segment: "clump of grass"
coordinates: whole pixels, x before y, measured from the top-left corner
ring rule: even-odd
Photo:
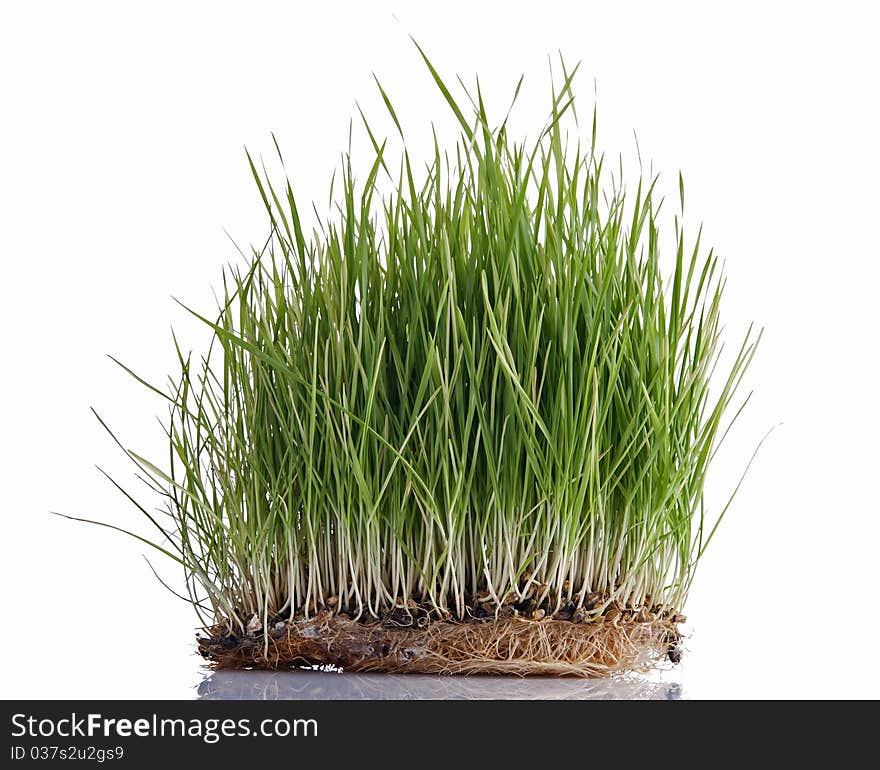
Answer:
[[[572,73],[563,68],[563,83],[553,93],[547,122],[531,145],[513,141],[504,122],[490,122],[479,87],[458,102],[427,59],[428,71],[460,124],[461,137],[449,153],[435,137],[433,162],[418,174],[406,150],[396,163],[367,126],[375,155],[369,175],[359,184],[346,157],[335,212],[307,236],[293,188],[250,165],[272,227],[268,243],[242,268],[226,272],[218,316],[198,315],[214,336],[206,356],[196,359],[178,350],[180,365],[169,399],[168,463],[161,467],[131,453],[143,473],[167,496],[167,517],[142,510],[159,532],[152,544],[184,567],[190,596],[206,623],[239,635],[284,617],[308,617],[327,607],[361,618],[378,617],[398,606],[428,607],[436,617],[466,619],[478,601],[496,611],[528,600],[549,617],[567,608],[589,619],[614,608],[682,609],[697,565],[719,521],[703,511],[703,487],[726,413],[758,341],[750,329],[725,373],[715,372],[721,348],[720,304],[724,283],[716,255],[685,239],[677,217],[674,237],[660,238],[654,177],[627,193],[596,150],[595,110],[589,144],[569,142],[564,125],[573,119]],[[397,132],[404,133],[385,90],[380,92]],[[660,275],[664,242],[671,248],[668,275]]]

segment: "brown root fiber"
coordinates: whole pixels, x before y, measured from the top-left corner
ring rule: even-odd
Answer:
[[[362,623],[344,615],[325,612],[311,618],[279,623],[268,633],[236,637],[218,633],[198,640],[200,653],[216,668],[248,668],[274,670],[311,666],[335,666],[347,671],[434,674],[497,674],[602,677],[621,672],[645,670],[665,656],[674,661],[678,659],[678,616],[650,615],[637,620],[601,618],[581,623],[550,618],[535,620],[518,617],[474,618],[464,621],[436,620],[422,627],[399,627],[384,622]]]

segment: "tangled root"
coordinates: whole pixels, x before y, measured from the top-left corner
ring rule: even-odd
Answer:
[[[423,627],[399,627],[379,622],[367,624],[327,612],[316,617],[289,621],[263,635],[238,637],[219,634],[198,639],[199,651],[215,668],[246,668],[277,670],[311,666],[336,666],[346,671],[433,674],[491,674],[602,677],[625,671],[644,671],[665,656],[678,662],[678,616],[659,615],[621,622],[601,618],[583,623],[553,619],[531,620],[518,617],[469,619],[465,621],[435,621]]]

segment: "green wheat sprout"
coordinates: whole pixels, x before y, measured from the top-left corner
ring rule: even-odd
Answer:
[[[273,618],[313,614],[326,604],[371,618],[409,601],[433,608],[442,617],[465,618],[474,596],[489,597],[497,608],[532,591],[549,612],[599,593],[604,601],[589,611],[598,616],[609,603],[682,609],[697,565],[727,508],[710,517],[702,505],[707,470],[728,425],[729,410],[760,337],[751,327],[723,372],[718,372],[722,342],[720,311],[724,280],[717,255],[685,237],[677,215],[674,237],[660,237],[656,177],[640,180],[632,195],[596,150],[596,112],[588,142],[570,142],[566,126],[575,121],[572,71],[565,68],[536,141],[514,142],[505,121],[490,123],[479,84],[458,101],[422,52],[431,77],[458,121],[461,133],[450,153],[434,135],[434,158],[417,173],[406,148],[395,161],[364,120],[373,151],[371,171],[359,182],[346,154],[332,212],[307,234],[291,182],[276,183],[247,156],[272,229],[270,237],[241,267],[225,270],[217,314],[194,313],[211,331],[212,343],[202,358],[185,353],[174,339],[180,365],[170,390],[140,381],[168,400],[168,462],[151,462],[129,451],[141,474],[166,500],[161,512],[152,512],[124,490],[156,530],[153,537],[136,536],[184,567],[188,595],[205,623],[241,633],[256,616],[264,627]],[[390,99],[380,84],[381,99],[402,141],[405,134]],[[661,254],[669,253],[669,272],[661,276]]]

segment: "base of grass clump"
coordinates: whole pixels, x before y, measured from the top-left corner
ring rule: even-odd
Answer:
[[[308,666],[335,666],[345,671],[426,674],[489,674],[603,677],[622,672],[644,671],[666,657],[676,662],[680,659],[678,623],[684,619],[673,613],[611,607],[601,616],[586,619],[583,612],[557,613],[552,617],[524,617],[506,608],[485,618],[471,615],[465,620],[441,619],[419,610],[398,608],[379,619],[355,619],[346,614],[323,611],[312,617],[278,621],[266,632],[237,636],[217,627],[210,636],[198,640],[200,653],[216,668],[290,669]]]

